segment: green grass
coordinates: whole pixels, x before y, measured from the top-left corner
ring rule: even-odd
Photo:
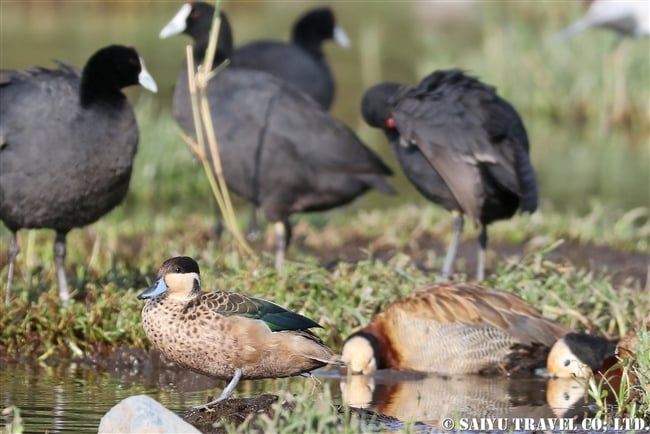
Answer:
[[[634,330],[638,337],[638,341],[631,350],[634,354],[634,359],[625,358],[608,370],[621,378],[620,384],[617,385],[611,381],[610,376],[604,376],[598,379],[590,378],[587,383],[587,388],[589,395],[597,405],[599,410],[595,417],[599,418],[613,426],[613,418],[623,418],[632,415],[639,415],[647,419],[650,414],[650,346],[649,341],[650,331],[645,327],[639,327]]]
[[[7,422],[2,431],[3,434],[22,434],[24,430],[23,420],[20,415],[20,409],[14,406],[10,406],[3,408],[0,414]]]
[[[580,330],[589,329],[614,339],[639,326],[650,307],[648,291],[629,284],[613,284],[608,276],[595,275],[595,271],[548,261],[548,252],[560,241],[608,247],[625,252],[650,254],[649,161],[648,155],[650,78],[647,39],[623,43],[627,99],[621,113],[614,113],[612,73],[604,72],[613,59],[610,33],[588,31],[565,43],[557,43],[551,36],[582,13],[575,2],[558,3],[554,8],[543,2],[485,2],[459,17],[445,19],[390,4],[336,3],[353,41],[360,42],[348,53],[328,49],[341,85],[334,114],[356,128],[360,135],[397,169],[383,136],[359,122],[358,102],[365,87],[385,79],[414,83],[433,68],[463,67],[493,85],[520,110],[530,134],[532,155],[539,177],[542,206],[537,213],[494,224],[490,227],[491,242],[525,245],[526,257],[500,264],[485,284],[517,293],[542,312]],[[320,333],[327,344],[339,350],[344,337],[367,322],[386,303],[436,280],[435,274],[417,268],[413,258],[399,252],[387,263],[375,260],[376,252],[385,247],[400,252],[417,250],[418,240],[429,236],[448,241],[451,223],[449,214],[423,200],[398,176],[401,196],[396,199],[373,194],[343,210],[296,218],[296,239],[303,241],[289,251],[289,264],[281,275],[274,271],[268,253],[259,261],[239,257],[229,236],[217,243],[210,234],[214,211],[207,180],[179,137],[168,111],[169,99],[133,94],[142,135],[129,194],[124,204],[95,224],[68,234],[68,273],[78,301],[65,308],[57,300],[51,231],[22,231],[12,304],[0,304],[0,354],[10,358],[62,358],[102,354],[122,345],[149,347],[138,318],[142,304],[134,297],[150,283],[163,259],[180,253],[199,260],[207,289],[227,289],[274,300],[317,321],[325,327]],[[646,338],[641,340],[634,369],[640,384],[625,390],[619,399],[626,414],[649,418],[650,349]],[[297,410],[289,421],[268,420],[268,431],[280,431],[284,423],[299,431],[315,427],[337,432],[335,408],[310,408],[309,400],[297,398]],[[354,239],[362,240],[367,258],[353,265],[340,263],[332,269],[322,268],[313,252],[338,250]],[[285,14],[287,5],[250,10],[227,3],[238,23],[244,23],[240,40],[249,39],[255,29],[274,14]],[[161,89],[170,87],[181,59],[141,35],[149,52],[147,61],[165,72]],[[28,28],[19,9],[2,9],[4,33],[19,37]],[[442,262],[440,256],[424,252],[426,267],[437,270]],[[7,67],[12,51],[3,37],[1,67]],[[123,15],[108,13],[98,32]],[[7,276],[6,255],[1,258],[0,278],[4,285]],[[0,246],[7,246],[10,233],[1,228]],[[91,47],[75,48],[81,63]],[[478,234],[467,224],[466,240]],[[154,36],[163,20],[146,31]],[[66,32],[61,45],[71,43],[70,32]],[[282,15],[272,28],[284,28]],[[39,55],[38,65],[54,56]],[[353,18],[361,16],[364,22],[356,26]],[[74,34],[74,41],[86,41]]]
[[[153,280],[156,269],[166,257],[178,254],[188,254],[199,260],[206,290],[221,288],[273,300],[316,320],[325,328],[318,333],[331,348],[340,349],[344,338],[366,322],[388,302],[436,280],[436,275],[418,268],[410,257],[399,253],[386,263],[374,259],[373,246],[393,246],[398,251],[406,248],[414,234],[445,236],[450,217],[432,207],[423,211],[411,205],[385,211],[363,211],[350,215],[331,215],[331,221],[321,226],[313,226],[308,219],[297,226],[297,234],[311,246],[321,245],[334,250],[349,238],[369,239],[367,259],[355,264],[340,263],[332,270],[323,269],[315,256],[301,254],[296,247],[290,252],[288,267],[279,275],[272,267],[272,258],[265,254],[260,262],[240,258],[231,248],[227,238],[220,244],[210,238],[211,214],[188,214],[182,219],[160,216],[150,223],[153,236],[147,236],[129,226],[117,230],[112,216],[86,229],[74,231],[70,236],[69,275],[80,300],[64,308],[58,301],[50,244],[52,235],[44,231],[21,234],[25,249],[19,257],[12,304],[0,306],[0,352],[16,358],[62,358],[100,355],[122,345],[149,347],[140,325],[139,312],[142,306],[135,296]],[[648,294],[638,287],[622,285],[614,287],[607,276],[595,277],[590,271],[548,261],[546,249],[540,248],[529,253],[525,258],[501,263],[484,284],[517,293],[543,313],[580,330],[589,329],[612,338],[623,335],[640,323],[650,308]],[[560,230],[546,232],[547,247],[563,237],[571,239],[564,227],[580,225],[580,242],[600,242],[607,227],[620,226],[619,234],[628,234],[631,239],[607,240],[624,250],[647,252],[647,247],[630,241],[648,228],[631,220],[608,214],[598,208],[590,215],[574,222],[550,211],[549,220]],[[526,217],[498,224],[493,240],[529,240],[541,230],[539,226],[526,224]],[[625,408],[647,415],[647,406],[635,399],[635,406]],[[647,358],[638,367],[648,378]],[[301,423],[302,416],[287,423]],[[1,277],[6,278],[6,266]]]

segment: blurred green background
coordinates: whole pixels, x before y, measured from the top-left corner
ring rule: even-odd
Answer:
[[[650,39],[626,40],[617,45],[615,35],[605,30],[588,30],[567,41],[557,41],[554,35],[586,12],[582,1],[388,2],[345,1],[332,3],[339,21],[351,38],[352,47],[346,50],[329,42],[326,50],[339,86],[332,114],[349,125],[394,168],[401,195],[398,200],[371,193],[354,207],[390,206],[398,201],[424,201],[403,177],[382,133],[366,127],[360,118],[359,103],[364,90],[382,79],[414,84],[434,69],[460,67],[497,87],[500,94],[514,104],[524,119],[530,138],[533,163],[538,173],[542,206],[585,213],[595,200],[613,208],[629,209],[650,204]],[[172,91],[188,39],[183,35],[160,41],[157,34],[183,3],[175,1],[26,1],[0,0],[0,68],[26,68],[37,65],[49,66],[52,58],[81,67],[93,51],[106,44],[117,43],[136,46],[161,90],[155,96],[134,88],[128,91],[136,109],[141,130],[141,141],[126,210],[141,207],[183,214],[184,209],[202,207],[205,213],[212,212],[208,184],[179,137],[170,113]],[[323,3],[307,1],[226,1],[222,4],[233,25],[236,45],[257,38],[287,39],[294,19],[309,8]]]

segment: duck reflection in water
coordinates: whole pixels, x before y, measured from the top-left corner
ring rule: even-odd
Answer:
[[[418,422],[438,427],[444,418],[508,418],[525,417],[539,418],[556,417],[546,401],[544,384],[546,380],[540,378],[510,379],[502,376],[490,377],[475,375],[456,376],[416,375],[390,370],[380,370],[372,376],[362,375],[353,375],[343,376],[341,380],[341,389],[343,402],[353,407],[366,409],[389,416],[395,417],[405,422]]]

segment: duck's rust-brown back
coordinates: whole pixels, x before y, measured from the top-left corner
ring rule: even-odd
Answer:
[[[534,309],[520,298],[508,292],[466,283],[452,283],[428,287],[417,291],[390,304],[363,330],[377,337],[382,359],[381,367],[448,374],[472,373],[516,370],[516,365],[544,364],[544,360],[549,347],[559,338],[570,332],[568,328],[555,321],[543,317]],[[534,359],[542,358],[541,363]]]

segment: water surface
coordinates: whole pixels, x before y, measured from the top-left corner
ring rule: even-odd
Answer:
[[[288,391],[300,395],[310,389],[313,399],[333,399],[332,404],[346,404],[394,417],[423,429],[440,428],[445,419],[472,418],[554,418],[588,414],[589,409],[583,406],[584,390],[573,380],[552,383],[540,378],[512,379],[500,377],[465,376],[461,377],[420,376],[380,370],[374,378],[363,376],[340,377],[337,372],[325,371],[317,374],[318,382],[303,377],[258,381],[243,381],[236,389],[236,397],[253,397],[264,393],[283,394]],[[191,406],[205,403],[209,396],[217,396],[226,383],[185,370],[146,366],[105,369],[78,363],[61,363],[55,366],[35,363],[0,365],[0,402],[3,407],[18,406],[27,433],[84,433],[96,431],[102,416],[119,401],[131,395],[147,394],[177,413],[187,411]]]
[[[107,370],[86,364],[72,363],[63,363],[53,366],[34,364],[0,364],[0,407],[18,406],[27,433],[83,433],[96,432],[101,418],[109,409],[123,399],[133,395],[145,394],[155,399],[174,412],[180,413],[189,410],[191,406],[206,403],[209,396],[216,397],[225,386],[225,382],[180,369],[150,368],[116,368]],[[285,394],[286,390],[300,395],[307,388],[318,388],[321,392],[325,386],[337,393],[338,387],[336,379],[324,378],[321,386],[309,378],[296,377],[287,379],[256,381],[241,381],[236,390],[236,397],[250,397],[265,393]],[[0,418],[0,426],[6,422]]]

